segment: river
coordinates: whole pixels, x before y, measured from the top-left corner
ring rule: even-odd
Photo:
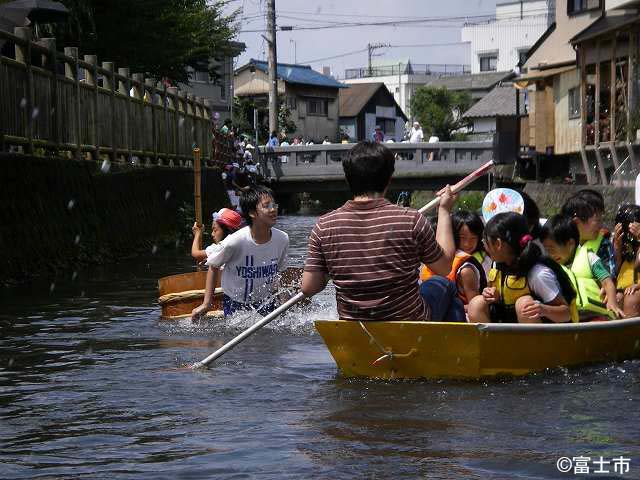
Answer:
[[[214,363],[209,370],[195,372],[182,367],[203,358],[256,319],[247,317],[192,325],[189,319],[174,323],[159,322],[156,282],[162,276],[192,269],[185,245],[181,251],[157,249],[135,260],[99,268],[79,270],[72,278],[0,291],[3,308],[0,321],[0,478],[204,479],[209,478],[462,478],[466,479],[571,478],[577,475],[557,471],[558,457],[590,457],[590,477],[608,477],[593,470],[614,472],[614,457],[630,458],[629,471],[619,478],[640,478],[640,360],[577,369],[557,369],[521,378],[480,382],[442,381],[390,382],[342,379],[318,334],[313,330],[312,319],[336,317],[335,299],[330,289],[318,297],[312,307],[274,322]],[[278,225],[291,236],[291,265],[302,265],[313,217],[282,217]],[[611,464],[594,465],[602,457]]]

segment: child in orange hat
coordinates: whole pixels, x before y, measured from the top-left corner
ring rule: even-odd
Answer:
[[[242,216],[237,212],[228,208],[223,208],[213,213],[212,234],[213,244],[202,250],[200,249],[202,233],[202,226],[195,221],[192,230],[194,236],[192,244],[191,253],[192,257],[199,263],[206,261],[211,249],[229,235],[237,231],[242,225]]]

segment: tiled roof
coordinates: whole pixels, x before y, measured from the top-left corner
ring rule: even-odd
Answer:
[[[312,70],[310,66],[278,63],[276,72],[278,77],[286,82],[294,84],[312,85],[324,87],[343,88],[347,88],[348,86],[339,82],[332,78],[314,70]],[[265,72],[268,72],[268,62],[251,59],[248,64],[239,68],[238,71],[243,70],[252,65]]]
[[[464,118],[498,117],[499,116],[516,116],[516,90],[520,95],[520,113],[525,114],[524,103],[524,91],[516,89],[511,83],[501,85],[497,86],[486,95],[463,114]]]
[[[339,111],[340,117],[354,117],[358,115],[371,99],[380,89],[384,89],[385,93],[394,103],[399,111],[401,112],[401,109],[383,82],[375,82],[369,83],[349,84],[349,88],[340,90],[339,95]],[[400,116],[407,120],[403,112]]]
[[[503,72],[488,72],[473,74],[438,77],[427,84],[434,87],[444,87],[449,90],[488,90],[498,83],[513,76],[513,73],[509,71]]]

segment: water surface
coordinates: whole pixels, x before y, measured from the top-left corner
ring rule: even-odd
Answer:
[[[77,277],[41,282],[28,287],[0,290],[3,307],[0,322],[0,478],[330,478],[467,478],[471,479],[570,478],[575,475],[558,473],[555,464],[559,456],[631,457],[630,472],[620,478],[640,478],[640,361],[632,361],[571,370],[558,369],[522,378],[480,382],[429,381],[387,382],[343,379],[311,323],[314,318],[336,318],[335,301],[330,290],[318,298],[311,309],[289,315],[268,326],[217,361],[209,371],[194,372],[180,367],[203,358],[256,319],[244,317],[195,325],[188,321],[160,323],[156,287],[158,277],[191,270],[187,246],[178,251],[162,249],[123,264],[79,271]],[[301,266],[313,217],[284,217],[279,226],[291,234],[291,264]]]

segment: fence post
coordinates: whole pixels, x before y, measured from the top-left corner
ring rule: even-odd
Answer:
[[[42,38],[38,43],[49,50],[46,61],[46,68],[49,68],[52,74],[50,87],[51,91],[51,105],[49,105],[48,114],[51,120],[51,132],[53,136],[52,140],[56,147],[56,152],[57,154],[60,146],[60,137],[58,117],[58,89],[57,66],[57,47],[55,38]]]
[[[118,92],[126,97],[124,139],[125,150],[127,154],[127,160],[131,160],[131,145],[129,137],[130,127],[130,102],[131,104],[130,93],[129,68],[123,67],[118,69],[118,75],[125,78],[118,78]]]
[[[109,72],[103,76],[103,88],[108,89],[110,97],[110,133],[109,137],[111,145],[111,160],[113,163],[117,162],[116,122],[115,105],[115,92],[116,88],[115,67],[113,62],[102,62],[102,68]]]
[[[186,120],[186,92],[179,90],[177,95],[178,101],[177,106],[178,116],[177,114],[178,122],[178,127],[176,130],[177,133],[176,154],[186,158],[185,165],[188,165],[189,157],[188,153],[182,154],[182,150],[183,142],[181,141],[185,136],[184,131],[184,127]],[[180,125],[182,125],[183,132],[180,136]]]
[[[206,126],[205,130],[207,135],[211,132],[211,139],[209,147],[210,149],[208,154],[215,166],[218,162],[220,158],[214,158],[217,151],[214,145],[215,139],[211,131],[212,127],[211,122],[211,113],[210,115],[211,101],[208,99],[204,99],[204,115],[206,119]],[[206,139],[209,137],[205,137],[205,141]]]
[[[173,110],[173,122],[174,128],[171,137],[171,148],[167,148],[169,155],[173,155],[176,163],[179,163],[178,156],[178,139],[179,117],[178,111],[179,107],[178,91],[177,87],[168,87],[167,89]],[[168,120],[171,122],[171,119]]]
[[[33,108],[34,93],[33,84],[33,75],[31,61],[31,46],[32,32],[30,27],[15,27],[14,30],[15,35],[25,41],[25,45],[21,45],[16,42],[15,55],[17,61],[26,65],[27,88],[26,89],[26,104],[23,112],[26,128],[27,145],[26,149],[28,154],[33,154]]]
[[[160,138],[163,138],[164,148],[163,152],[165,157],[165,161],[168,165],[169,161],[168,156],[168,135],[169,131],[168,122],[168,106],[169,98],[168,98],[166,85],[162,84],[159,82],[156,87],[161,86],[162,90],[161,96],[161,100],[163,109],[163,134],[158,136],[158,142],[159,146],[158,148],[160,151]]]
[[[134,107],[139,113],[139,115],[132,115],[134,121],[134,125],[132,131],[132,145],[134,149],[142,151],[142,155],[144,158],[146,131],[145,127],[144,114],[144,74],[140,73],[134,73],[130,76],[133,80],[131,86],[131,90],[133,90],[133,94],[131,98],[131,102]]]
[[[75,96],[74,109],[76,144],[76,148],[75,155],[77,160],[81,160],[81,148],[82,142],[80,130],[80,85],[78,75],[78,47],[65,47],[64,50],[65,55],[73,59],[72,65],[65,61],[65,76],[70,79],[74,80],[74,86]]]
[[[152,129],[151,127],[152,137],[153,163],[157,165],[158,161],[158,150],[157,141],[158,135],[156,121],[156,85],[154,79],[145,79],[145,85],[150,88],[150,94],[151,102],[150,100],[151,115]]]
[[[95,154],[94,159],[99,160],[99,146],[100,148],[98,137],[98,120],[99,116],[98,111],[98,85],[97,62],[97,55],[84,55],[84,61],[92,65],[92,69],[85,69],[85,77],[87,85],[93,86],[93,94],[92,99],[94,110],[93,118],[90,118],[90,122],[89,126],[91,134],[92,143],[95,148]]]

